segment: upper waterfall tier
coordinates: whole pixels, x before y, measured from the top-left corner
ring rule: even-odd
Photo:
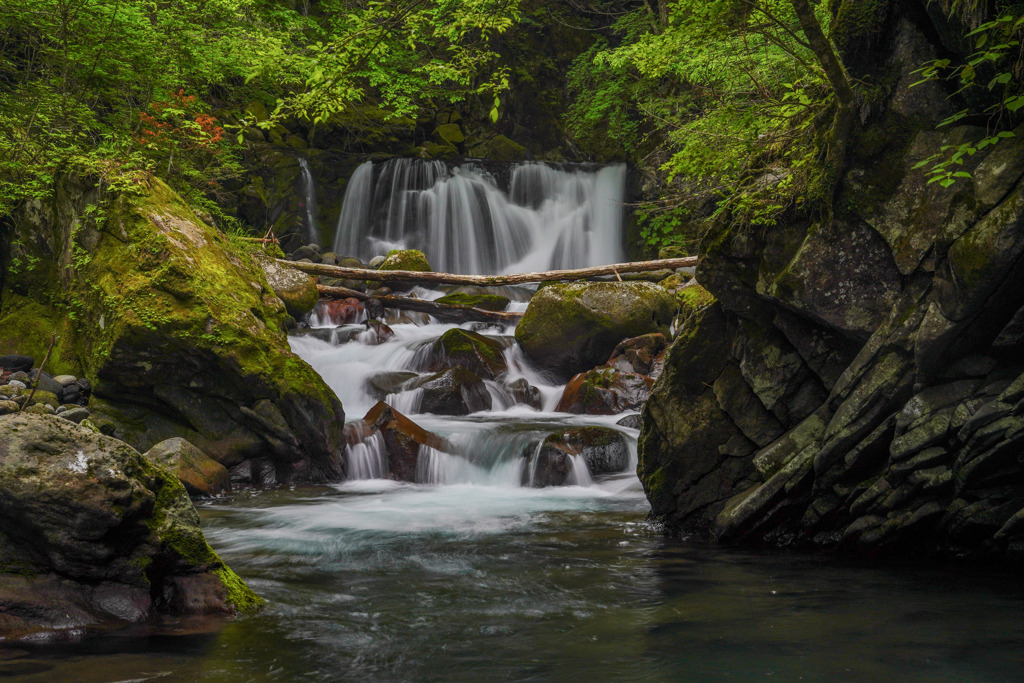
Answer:
[[[394,248],[416,248],[425,252],[434,268],[439,271],[483,274],[579,267],[623,261],[622,234],[625,166],[621,164],[601,167],[555,166],[532,162],[514,165],[505,189],[482,166],[470,163],[451,167],[440,161],[394,159],[378,164],[368,161],[357,168],[347,187],[337,225],[334,249],[339,255],[354,256],[366,260]]]

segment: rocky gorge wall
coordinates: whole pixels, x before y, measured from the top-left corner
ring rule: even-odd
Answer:
[[[713,235],[704,246],[697,279],[717,300],[688,317],[670,349],[665,370],[643,412],[639,472],[655,514],[676,531],[726,542],[840,549],[865,554],[1008,554],[1020,557],[1024,547],[1024,364],[1024,132],[970,158],[964,167],[973,177],[944,189],[912,167],[947,145],[982,139],[983,127],[933,128],[950,105],[936,86],[908,89],[913,69],[941,51],[934,28],[909,16],[890,13],[888,32],[893,41],[878,69],[893,76],[889,99],[862,118],[868,120],[853,140],[854,156],[842,184],[831,219],[781,225],[762,233],[736,232]]]

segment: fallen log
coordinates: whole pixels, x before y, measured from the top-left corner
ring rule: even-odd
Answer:
[[[612,275],[696,266],[699,260],[698,256],[616,264],[576,269],[559,270],[491,276],[393,270],[389,271],[372,270],[284,260],[279,260],[282,264],[313,275],[322,275],[340,279],[413,282],[418,283],[487,286],[497,286],[563,280],[575,280],[606,275]]]
[[[316,285],[321,296],[332,298],[355,298],[363,301],[375,299],[381,302],[384,307],[402,310],[407,310],[427,313],[442,321],[458,323],[473,322],[484,322],[505,325],[516,324],[522,316],[522,313],[510,312],[495,312],[473,307],[441,303],[408,297],[386,296],[373,297],[363,292],[343,287],[335,287],[323,285]]]

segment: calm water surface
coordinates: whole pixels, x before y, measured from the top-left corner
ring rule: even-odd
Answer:
[[[77,644],[25,648],[0,655],[0,672],[10,680],[395,681],[559,680],[712,681],[716,680],[1019,681],[1024,677],[1024,592],[1015,578],[962,568],[954,570],[857,568],[805,556],[746,553],[666,539],[644,521],[648,507],[632,475],[597,482],[598,486],[539,490],[469,485],[429,487],[365,480],[328,488],[244,494],[200,508],[211,543],[270,603],[260,615],[237,619],[210,633],[170,636],[111,635]]]

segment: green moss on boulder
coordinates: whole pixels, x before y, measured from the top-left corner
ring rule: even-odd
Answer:
[[[420,250],[392,250],[388,254],[385,260],[378,269],[385,271],[400,270],[422,272],[431,272],[432,269],[425,255]]]
[[[592,282],[548,285],[535,295],[516,330],[516,340],[527,354],[541,366],[567,376],[592,368],[607,361],[617,344],[624,339],[657,332],[667,335],[670,322],[676,310],[675,298],[658,285],[642,282]]]
[[[196,511],[178,480],[168,471],[153,464],[126,444],[56,416],[19,415],[0,418],[0,591],[6,607],[0,615],[0,636],[16,638],[49,631],[117,626],[136,621],[146,621],[159,614],[201,614],[251,611],[264,603],[214,552],[205,540]]]
[[[89,378],[100,408],[92,417],[96,425],[113,425],[112,433],[142,451],[173,435],[185,438],[227,467],[252,457],[271,457],[279,481],[336,479],[343,473],[342,405],[320,377],[289,349],[284,327],[289,315],[259,266],[246,252],[234,250],[224,235],[203,221],[164,183],[154,178],[140,194],[115,196],[101,203],[102,221],[87,220],[70,199],[63,200],[44,219],[30,213],[16,218],[15,233],[41,245],[40,258],[59,265],[52,289],[32,291],[31,303],[11,296],[25,287],[17,276],[5,279],[3,316],[29,310],[47,320],[68,320],[60,359],[75,358],[77,364],[62,362],[47,368]],[[22,351],[37,352],[15,332],[8,343]],[[60,294],[62,305],[45,307]],[[69,223],[77,226],[69,232],[58,228]]]

